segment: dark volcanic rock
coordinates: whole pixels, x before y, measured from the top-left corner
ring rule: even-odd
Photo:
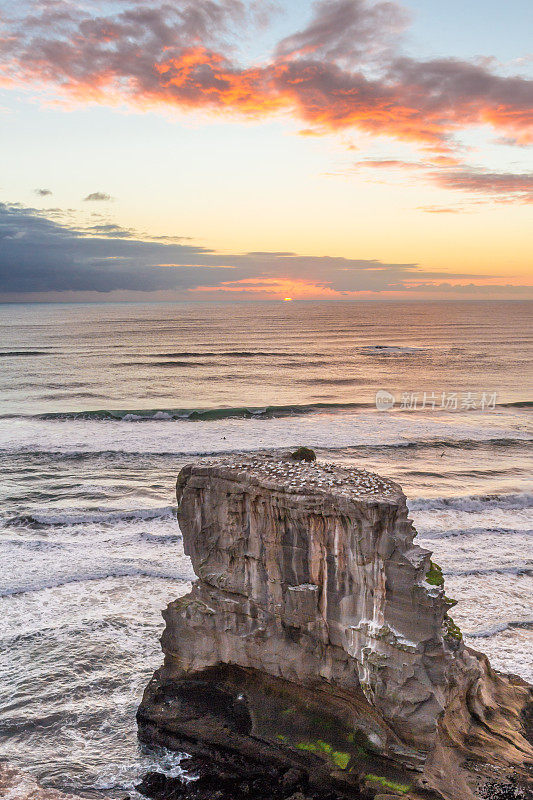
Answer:
[[[157,772],[149,772],[137,787],[138,792],[154,800],[345,800],[343,796],[329,790],[311,790],[305,771],[292,769],[273,771],[266,766],[238,763],[232,764],[228,757],[224,764],[216,765],[204,763],[197,765],[195,780],[188,780],[167,776]]]
[[[512,783],[487,783],[479,791],[479,795],[485,800],[529,800],[526,794],[526,790]],[[529,793],[529,797],[532,797],[531,793]]]
[[[452,602],[446,598],[441,571],[430,561],[430,553],[415,545],[413,528],[400,487],[376,475],[335,466],[257,457],[242,461],[220,459],[184,468],[177,479],[178,515],[186,549],[199,578],[190,594],[171,603],[164,613],[166,628],[161,640],[166,660],[147,688],[138,714],[139,734],[143,741],[198,755],[218,769],[231,758],[232,800],[262,791],[262,776],[254,789],[248,770],[267,770],[272,798],[285,797],[281,791],[300,792],[297,784],[285,788],[280,777],[302,772],[308,784],[303,797],[326,791],[342,799],[394,795],[471,800],[478,777],[462,765],[466,758],[485,765],[485,778],[490,779],[490,769],[523,771],[532,756],[521,715],[530,694],[525,683],[495,673],[484,656],[466,647],[448,614]],[[216,791],[231,791],[220,782]],[[201,770],[201,780],[213,777]]]

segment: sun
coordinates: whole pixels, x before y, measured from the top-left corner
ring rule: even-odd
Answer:
[[[284,297],[283,300],[283,302],[292,302],[293,300],[293,298],[289,297]]]

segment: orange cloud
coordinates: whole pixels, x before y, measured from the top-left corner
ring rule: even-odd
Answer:
[[[279,279],[264,277],[266,278],[250,278],[233,281],[224,281],[217,285],[204,285],[196,287],[195,292],[241,293],[245,290],[247,294],[267,294],[279,299],[283,299],[289,295],[292,299],[319,297],[339,297],[345,294],[356,295],[360,292],[341,292],[326,285],[310,281],[293,279]]]
[[[395,3],[360,0],[331,0],[315,4],[315,13],[308,26],[282,40],[267,63],[244,66],[238,63],[226,40],[245,23],[246,5],[238,0],[178,0],[173,5],[157,0],[146,7],[131,0],[112,1],[105,16],[90,15],[82,5],[59,5],[54,13],[35,14],[30,0],[21,0],[19,18],[4,19],[4,35],[0,42],[0,82],[13,86],[39,84],[75,100],[114,104],[127,102],[143,107],[163,104],[176,109],[195,109],[260,117],[286,110],[309,126],[303,132],[323,133],[354,128],[432,147],[442,166],[453,165],[453,134],[473,125],[488,124],[512,140],[522,143],[533,140],[533,81],[518,77],[504,77],[492,71],[490,65],[452,59],[424,61],[397,55],[398,34],[406,25],[405,13]]]
[[[262,278],[249,278],[232,281],[223,281],[217,284],[196,286],[190,293],[199,292],[203,294],[224,295],[246,294],[248,296],[267,296],[273,299],[283,300],[288,296],[292,299],[345,299],[377,295],[374,289],[338,289],[324,282],[284,278],[260,277]],[[403,279],[402,284],[392,288],[379,289],[379,296],[388,296],[407,297],[410,291],[415,290],[423,291],[457,289],[468,289],[473,290],[493,286],[501,288],[501,277],[483,277],[465,284],[465,281],[443,275],[440,280],[423,278],[417,279],[411,278]],[[521,285],[520,281],[511,279],[506,286],[507,290]]]
[[[203,47],[197,47],[182,51],[179,56],[155,65],[155,69],[161,77],[161,81],[154,90],[153,95],[156,99],[171,103],[178,102],[195,107],[213,107],[246,114],[266,113],[278,110],[284,106],[283,98],[273,91],[266,70],[258,69],[237,70],[219,53],[210,51]]]

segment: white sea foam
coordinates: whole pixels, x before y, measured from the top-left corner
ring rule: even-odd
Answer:
[[[533,585],[533,579],[527,575],[503,575],[495,573],[472,576],[464,574],[445,577],[446,594],[459,602],[450,612],[465,634],[487,631],[497,626],[522,621],[526,622],[531,619],[531,600]],[[508,667],[510,671],[518,671],[509,663]],[[483,649],[483,645],[478,645],[479,649]]]
[[[71,574],[64,574],[48,579],[31,581],[17,585],[8,586],[0,591],[0,597],[6,597],[33,592],[38,592],[47,589],[64,586],[75,583],[87,583],[109,579],[140,576],[148,578],[156,578],[172,580],[178,582],[185,582],[191,578],[190,572],[179,573],[170,569],[165,570],[160,568],[138,566],[138,567],[119,565],[88,572],[77,570]]]
[[[158,411],[149,415],[149,419],[155,421],[162,420],[166,421],[172,419],[172,415],[168,412],[162,411]],[[146,415],[137,414],[133,413],[128,413],[123,416],[122,420],[126,422],[131,421],[138,421],[147,419]]]
[[[98,789],[139,798],[132,788],[146,770],[154,769],[174,775],[180,774],[180,757],[161,748],[147,749],[139,746],[133,721],[142,692],[154,669],[159,666],[161,655],[158,639],[164,626],[160,611],[170,601],[190,590],[190,583],[137,575],[48,588],[40,592],[0,599],[0,617],[9,623],[0,633],[0,674],[11,677],[0,684],[0,698],[5,733],[12,724],[17,730],[17,741],[13,743],[13,757],[21,761],[27,748],[31,751],[30,769],[72,791]],[[19,668],[15,676],[9,668],[14,657]],[[24,708],[24,724],[21,723],[20,708]],[[17,746],[22,735],[21,750]]]
[[[460,511],[473,512],[479,511],[484,512],[491,508],[502,509],[530,509],[533,515],[533,493],[525,492],[517,493],[469,496],[426,498],[412,499],[408,500],[409,509],[413,511],[424,510],[446,510],[451,509]]]
[[[533,631],[527,628],[513,627],[506,627],[504,630],[486,638],[480,639],[465,636],[466,644],[477,650],[482,650],[488,657],[493,667],[503,672],[516,674],[533,684],[533,660],[531,656],[533,649]]]
[[[499,623],[488,628],[473,632],[469,632],[467,635],[469,639],[481,639],[490,638],[509,629],[517,628],[523,630],[533,629],[533,619],[525,619],[521,620],[512,620],[503,623]]]
[[[175,515],[175,508],[170,505],[158,508],[151,508],[130,510],[100,511],[81,513],[64,512],[57,514],[37,513],[12,517],[7,519],[4,524],[10,527],[26,527],[67,526],[84,525],[88,523],[114,524],[114,523],[140,520],[173,519]]]
[[[418,414],[398,411],[393,413],[366,412],[318,413],[312,415],[277,418],[202,420],[183,422],[171,420],[155,420],[139,434],[138,424],[134,421],[82,419],[40,419],[36,418],[0,420],[0,450],[57,453],[62,455],[111,452],[195,455],[267,448],[291,447],[305,442],[310,447],[327,449],[366,446],[404,446],[410,443],[446,443],[504,441],[528,441],[529,437],[522,416],[516,412],[507,410],[466,415],[439,412]]]
[[[109,514],[98,521],[98,515],[86,515],[90,520],[82,524],[77,515],[66,524],[67,514],[60,514],[52,518],[62,520],[61,524],[39,529],[40,539],[32,535],[32,527],[9,528],[12,538],[4,538],[2,545],[2,562],[5,570],[0,578],[0,597],[35,592],[68,584],[80,584],[119,577],[136,576],[171,579],[179,583],[194,578],[190,560],[185,556],[178,524],[172,514],[147,518],[132,514],[131,518],[113,517],[114,524],[109,524]]]
[[[459,530],[466,531],[477,528],[489,529],[496,528],[502,528],[519,531],[530,531],[532,527],[532,516],[531,509],[527,508],[513,510],[489,506],[485,511],[461,511],[450,508],[446,510],[427,510],[411,511],[410,515],[422,537],[427,530],[436,538],[435,534],[440,532],[445,534]]]
[[[532,630],[516,626],[531,620],[532,578],[525,573],[532,524],[524,493],[530,491],[527,454],[531,390],[526,374],[528,305],[490,306],[440,306],[434,308],[373,305],[294,306],[281,312],[274,305],[258,308],[168,305],[17,306],[4,308],[5,351],[47,351],[47,358],[3,358],[0,399],[0,516],[11,523],[0,531],[3,588],[28,590],[0,598],[0,701],[3,730],[18,763],[75,792],[98,789],[113,796],[136,795],[131,787],[148,767],[180,769],[163,755],[140,751],[133,719],[143,690],[160,661],[161,609],[190,588],[181,578],[193,576],[173,511],[176,475],[181,465],[206,454],[309,445],[322,457],[392,477],[415,499],[410,512],[420,532],[419,540],[444,568],[447,594],[460,600],[452,612],[468,643],[487,651],[494,666],[526,676],[530,675]],[[402,392],[444,391],[457,393],[498,391],[498,403],[517,402],[524,407],[499,405],[494,412],[374,412],[375,388],[391,390],[398,403]]]

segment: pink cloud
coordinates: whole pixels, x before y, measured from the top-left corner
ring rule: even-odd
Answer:
[[[398,36],[407,23],[404,12],[393,2],[370,3],[366,0],[330,0],[315,4],[313,17],[307,26],[280,41],[267,63],[240,65],[235,55],[235,31],[249,29],[257,19],[257,5],[235,0],[179,0],[172,4],[159,0],[148,5],[134,0],[116,0],[108,12],[89,14],[83,5],[60,0],[53,3],[20,3],[18,17],[5,18],[0,40],[0,82],[13,86],[37,84],[72,100],[111,103],[124,102],[141,106],[160,104],[179,109],[243,115],[261,119],[280,111],[289,112],[306,125],[305,131],[323,133],[352,129],[422,145],[432,152],[432,162],[444,167],[456,165],[453,135],[473,125],[490,124],[506,141],[533,142],[533,81],[520,77],[504,77],[495,71],[490,60],[481,63],[455,59],[418,60],[399,55]]]
[[[471,169],[464,169],[455,171],[433,173],[433,179],[440,187],[491,196],[504,201],[524,202],[529,203],[533,202],[533,173],[507,173],[493,172]]]

